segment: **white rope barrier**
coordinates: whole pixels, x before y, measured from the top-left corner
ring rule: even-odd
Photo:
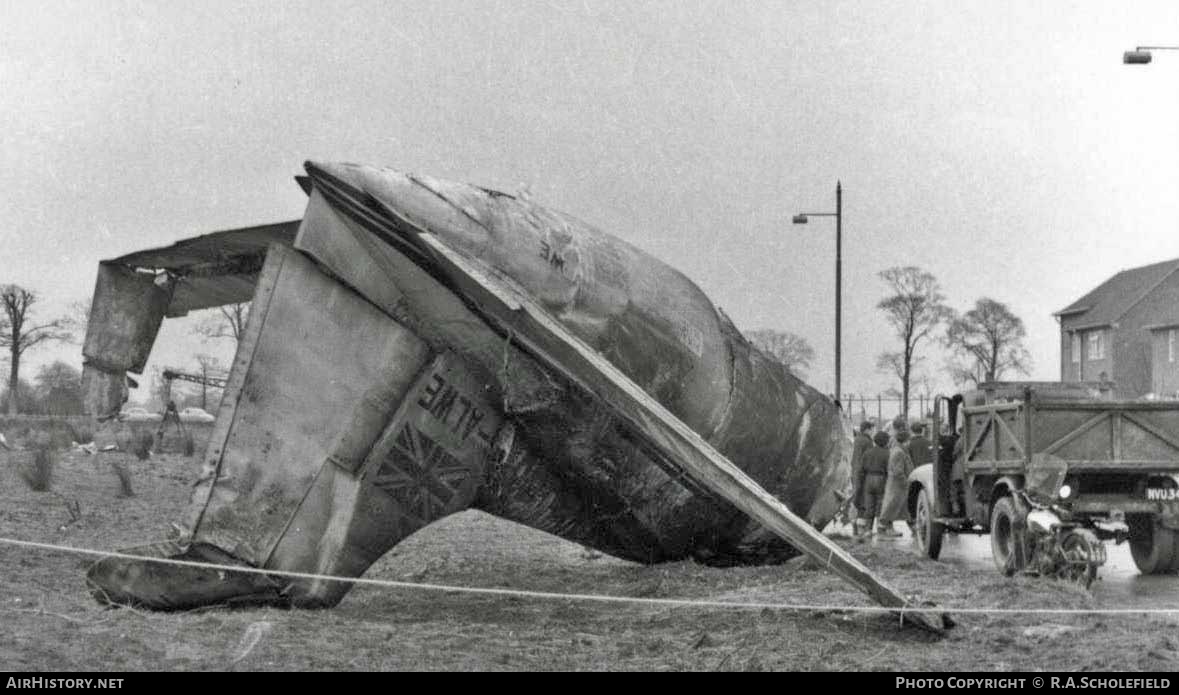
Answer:
[[[253,567],[151,557],[0,537],[0,545],[111,558],[117,558],[230,572],[248,573],[277,577],[343,582],[376,587],[555,600],[619,603],[682,607],[824,612],[892,613],[898,609],[881,606],[810,604],[793,604],[770,602],[661,598],[554,592],[504,588],[476,587],[355,577],[351,578],[332,575],[266,569]],[[1137,615],[1148,614],[1179,615],[1179,608],[1011,608],[919,606],[912,605],[909,610],[931,610],[959,614],[1031,614],[1054,615]]]

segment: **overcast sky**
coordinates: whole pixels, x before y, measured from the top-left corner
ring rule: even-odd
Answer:
[[[270,3],[0,2],[0,283],[15,282],[42,292],[45,318],[92,294],[97,260],[218,229],[298,218],[306,200],[292,180],[306,158],[381,164],[511,191],[528,184],[536,198],[627,239],[687,273],[743,328],[779,328],[801,333],[817,350],[808,381],[827,391],[832,381],[834,226],[827,219],[792,227],[792,213],[833,209],[835,180],[844,182],[844,391],[877,392],[894,383],[875,369],[875,354],[893,341],[875,307],[885,290],[876,273],[891,265],[916,264],[936,273],[956,309],[984,295],[1007,303],[1027,322],[1035,378],[1059,378],[1058,329],[1052,314],[1118,270],[1179,256],[1179,52],[1159,52],[1150,66],[1122,66],[1121,51],[1138,45],[1179,44],[1179,2],[1154,2],[636,2],[283,2]],[[168,321],[152,361],[190,367],[192,352],[227,350],[193,343],[184,320]],[[28,372],[59,355],[80,365],[78,345],[30,352]],[[932,354],[925,367],[935,386],[942,382],[943,358]]]

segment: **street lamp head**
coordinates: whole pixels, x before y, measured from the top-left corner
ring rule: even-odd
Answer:
[[[807,215],[803,214],[793,216],[792,222],[795,224],[807,224],[808,220]]]
[[[1123,57],[1123,64],[1149,64],[1152,59],[1152,55],[1150,51],[1146,50],[1136,50],[1132,51],[1125,51]]]

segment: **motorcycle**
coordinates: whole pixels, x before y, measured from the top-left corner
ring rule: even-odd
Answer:
[[[1050,577],[1080,583],[1087,589],[1097,577],[1098,570],[1107,559],[1104,545],[1093,531],[1076,522],[1066,505],[1062,503],[1072,492],[1066,484],[1067,466],[1061,462],[1044,462],[1028,470],[1026,488],[1012,493],[1016,512],[1012,527],[1015,550],[1009,557],[1006,574],[1010,577],[1019,571],[1029,574]]]

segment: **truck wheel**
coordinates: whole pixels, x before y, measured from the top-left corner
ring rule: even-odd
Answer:
[[[932,508],[927,491],[922,487],[918,495],[914,517],[914,533],[922,550],[927,557],[935,560],[939,558],[945,528],[933,519]]]
[[[996,502],[992,511],[990,533],[991,538],[992,556],[998,570],[1005,575],[1010,576],[1023,569],[1026,553],[1016,553],[1018,541],[1015,534],[1015,523],[1016,513],[1013,501],[1009,496],[1004,496]]]
[[[1144,574],[1160,574],[1173,571],[1179,563],[1179,539],[1175,532],[1158,526],[1153,517],[1146,515],[1136,515],[1129,520],[1130,532],[1130,548],[1132,557],[1139,570]]]

